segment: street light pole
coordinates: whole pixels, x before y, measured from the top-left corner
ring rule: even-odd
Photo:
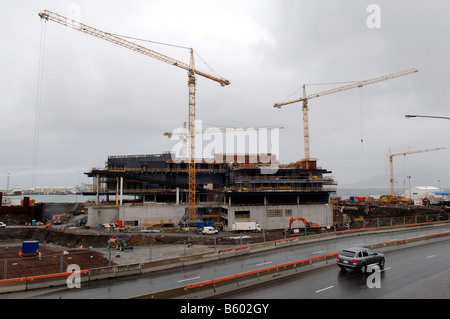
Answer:
[[[409,115],[405,115],[405,118],[415,118],[417,117],[430,118],[445,119],[450,120],[450,117],[435,116],[431,116],[417,115],[411,115],[407,114]]]
[[[409,188],[409,195],[410,201],[412,196],[411,191],[411,176],[407,176],[408,180]]]

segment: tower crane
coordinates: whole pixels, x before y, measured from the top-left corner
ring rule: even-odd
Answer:
[[[425,149],[421,150],[411,151],[399,153],[392,154],[389,148],[389,155],[390,177],[390,195],[393,196],[395,192],[394,191],[394,181],[393,162],[393,157],[396,156],[402,156],[400,155],[407,156],[405,155],[420,153],[446,149],[441,147],[439,148]]]
[[[304,145],[304,152],[305,160],[309,160],[310,156],[309,128],[308,107],[308,100],[319,97],[340,92],[348,90],[355,88],[360,88],[366,85],[372,84],[406,75],[417,72],[419,71],[414,68],[403,71],[359,82],[350,84],[343,86],[320,92],[312,94],[307,96],[306,91],[305,85],[303,85],[303,97],[292,101],[276,104],[273,106],[277,108],[299,102],[303,102],[302,110],[303,114],[303,123]]]
[[[49,21],[49,20],[85,33],[115,44],[126,48],[188,71],[189,105],[188,113],[189,139],[190,145],[189,150],[188,181],[188,207],[187,218],[194,221],[196,214],[196,179],[195,156],[195,130],[196,108],[196,101],[195,97],[196,89],[196,74],[213,81],[218,82],[222,87],[231,84],[228,80],[207,74],[195,68],[194,57],[194,52],[192,48],[189,49],[190,53],[190,60],[189,64],[185,63],[142,46],[112,34],[89,26],[50,11],[45,10],[39,13],[40,18]]]

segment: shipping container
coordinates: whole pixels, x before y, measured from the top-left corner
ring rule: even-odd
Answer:
[[[39,241],[35,240],[36,241],[24,241],[22,244],[22,252],[23,254],[32,253],[36,253],[39,249]]]

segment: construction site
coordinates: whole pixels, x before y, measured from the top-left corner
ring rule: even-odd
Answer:
[[[106,198],[105,204],[98,200],[96,205],[89,207],[88,225],[94,227],[100,224],[122,221],[124,226],[160,226],[167,225],[176,226],[189,224],[195,227],[197,222],[212,222],[214,226],[224,230],[231,230],[233,225],[243,222],[254,222],[264,229],[284,229],[290,217],[301,217],[323,225],[332,226],[332,208],[330,204],[330,194],[336,190],[336,184],[330,175],[330,171],[316,167],[316,161],[312,160],[278,166],[275,173],[261,175],[264,165],[259,157],[253,161],[246,155],[242,161],[236,157],[230,162],[196,163],[195,215],[188,215],[189,203],[189,195],[187,191],[189,170],[186,163],[173,163],[170,153],[159,155],[125,156],[109,156],[108,167],[102,170],[92,170],[86,174],[95,180],[94,185],[99,186],[93,191],[97,198]],[[135,196],[137,200],[125,202],[120,197],[127,195]],[[114,197],[115,201],[107,200]]]
[[[302,104],[303,123],[304,159],[288,164],[280,163],[271,146],[279,141],[269,140],[267,133],[263,138],[266,145],[262,150],[250,144],[242,149],[216,149],[212,158],[198,157],[197,140],[198,131],[196,125],[196,102],[197,76],[215,82],[223,87],[232,84],[227,79],[198,70],[194,60],[194,50],[190,48],[190,61],[186,63],[133,42],[129,38],[106,32],[44,9],[39,15],[42,21],[55,23],[157,60],[187,72],[188,94],[188,115],[184,135],[183,154],[168,153],[144,155],[125,155],[109,156],[104,168],[94,168],[85,174],[93,180],[93,188],[85,195],[95,195],[95,205],[88,207],[87,226],[92,227],[116,223],[122,226],[144,227],[165,226],[190,228],[207,223],[224,231],[239,230],[247,223],[252,223],[254,229],[287,229],[291,217],[304,219],[303,227],[312,224],[329,229],[334,227],[333,209],[330,196],[336,192],[337,182],[333,178],[330,170],[317,166],[317,159],[310,157],[308,102],[313,99],[409,75],[418,72],[415,68],[307,95],[304,84],[302,98],[272,105],[279,109],[288,105],[298,103]],[[254,144],[255,140],[244,136],[243,140]]]
[[[196,138],[199,133],[196,128],[196,76],[213,81],[223,86],[231,85],[229,80],[197,70],[194,61],[194,51],[190,48],[190,62],[185,63],[144,47],[122,37],[105,32],[46,10],[38,14],[42,20],[53,22],[182,69],[188,73],[187,125],[184,133],[185,143],[182,156],[169,152],[157,154],[131,155],[121,154],[107,156],[105,167],[88,169],[84,174],[92,180],[92,188],[84,190],[83,195],[95,197],[95,201],[83,204],[83,223],[74,222],[72,213],[62,225],[56,226],[45,212],[45,205],[24,203],[22,208],[0,207],[0,218],[9,225],[34,225],[30,227],[2,229],[0,233],[1,246],[0,275],[5,273],[4,278],[29,276],[60,272],[72,263],[79,264],[82,269],[96,268],[119,263],[123,260],[106,258],[113,237],[116,245],[124,239],[129,250],[156,245],[179,245],[184,252],[193,245],[201,245],[201,249],[206,250],[291,237],[374,227],[393,227],[450,220],[450,211],[443,205],[415,207],[412,200],[400,200],[394,190],[392,157],[443,149],[439,148],[389,154],[391,193],[381,200],[344,200],[336,197],[338,182],[334,178],[331,170],[318,166],[318,159],[310,156],[309,100],[416,73],[418,69],[411,69],[307,95],[304,85],[302,98],[273,105],[277,109],[300,102],[303,118],[303,134],[304,158],[292,163],[280,163],[277,152],[267,149],[263,152],[229,153],[217,151],[211,159],[196,157]],[[39,240],[39,250],[20,260],[20,267],[15,259],[22,250],[22,240]],[[219,232],[211,236],[201,230],[210,227]]]

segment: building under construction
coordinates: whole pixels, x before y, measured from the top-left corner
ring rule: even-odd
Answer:
[[[264,229],[283,229],[287,227],[291,218],[300,217],[317,224],[324,226],[332,225],[333,212],[330,203],[330,194],[337,190],[330,171],[317,167],[316,160],[311,159],[285,165],[279,165],[273,155],[234,155],[230,156],[216,155],[214,161],[196,162],[196,212],[195,221],[209,221],[230,231],[233,223],[248,221],[256,222]],[[151,155],[109,156],[104,169],[93,169],[86,174],[93,179],[93,190],[84,194],[96,196],[96,204],[89,208],[88,225],[95,227],[99,224],[121,221],[124,225],[135,226],[180,225],[189,222],[186,214],[188,206],[188,162],[174,162],[170,153]]]
[[[286,228],[291,217],[301,217],[308,221],[321,225],[331,225],[333,212],[330,202],[330,193],[335,191],[335,185],[327,170],[316,167],[316,161],[310,158],[310,152],[308,114],[308,100],[415,73],[416,68],[308,95],[304,84],[302,99],[273,105],[278,108],[285,105],[302,102],[304,136],[305,160],[291,165],[277,165],[276,169],[268,168],[261,156],[256,156],[256,160],[250,160],[250,156],[234,156],[230,159],[195,163],[196,117],[196,76],[213,81],[223,86],[228,86],[230,81],[195,69],[193,48],[189,49],[190,55],[189,63],[182,62],[113,34],[100,30],[50,11],[45,10],[38,15],[45,21],[51,21],[155,59],[188,72],[188,85],[189,95],[188,104],[189,160],[181,163],[172,161],[171,154],[132,156],[112,156],[108,158],[107,166],[103,169],[95,169],[86,174],[94,179],[94,185],[92,193],[96,195],[96,205],[89,209],[89,225],[94,226],[101,223],[108,223],[119,220],[129,225],[150,226],[157,224],[178,224],[198,220],[211,220],[227,229],[237,221],[244,220],[258,222],[262,228],[271,229]],[[134,198],[133,202],[125,202],[124,198]],[[100,196],[108,205],[101,205]]]

